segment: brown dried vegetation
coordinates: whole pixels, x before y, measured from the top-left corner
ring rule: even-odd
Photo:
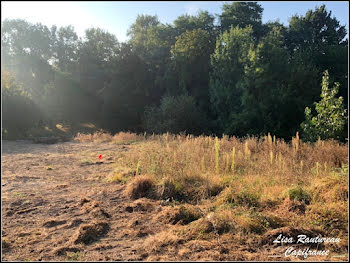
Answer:
[[[65,172],[66,160],[62,154],[48,160],[60,160],[60,164],[44,163],[40,177],[43,183],[27,187],[27,181],[36,180],[22,175],[31,160],[25,161],[25,155],[9,154],[4,162],[6,169],[14,172],[4,172],[4,178],[10,184],[5,186],[4,218],[6,235],[2,238],[4,258],[8,260],[30,258],[34,260],[144,260],[148,261],[171,260],[244,260],[271,260],[268,255],[283,254],[286,247],[273,245],[273,240],[280,234],[295,238],[299,233],[310,236],[339,237],[341,242],[334,244],[325,244],[323,248],[331,250],[329,257],[309,257],[308,260],[347,260],[331,256],[347,254],[348,230],[348,166],[347,145],[342,145],[334,141],[320,141],[314,144],[304,143],[296,137],[289,143],[270,137],[241,139],[225,136],[220,139],[202,136],[197,137],[180,135],[138,135],[130,133],[121,133],[114,136],[100,132],[92,135],[77,135],[76,140],[81,142],[82,151],[73,150],[67,153],[72,159],[73,153],[86,155],[86,148],[95,151],[89,156],[97,156],[96,151],[113,162],[83,166],[76,165],[82,159],[78,157],[71,161],[69,168],[77,166],[77,170]],[[19,179],[22,183],[14,193],[13,186]],[[39,225],[28,225],[29,220],[40,220]],[[45,168],[49,164],[56,168],[48,172]],[[29,195],[34,191],[42,191],[40,195]],[[13,256],[13,250],[24,255]],[[57,240],[53,248],[51,240]],[[80,144],[72,144],[72,149]],[[22,228],[27,224],[29,229]]]

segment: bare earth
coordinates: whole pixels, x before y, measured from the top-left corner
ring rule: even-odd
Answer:
[[[51,145],[35,144],[24,141],[20,142],[4,141],[2,148],[2,237],[6,244],[3,248],[3,260],[65,260],[68,252],[81,252],[84,260],[142,260],[149,256],[139,247],[147,236],[158,232],[163,226],[149,220],[150,215],[157,206],[157,201],[148,202],[144,200],[127,200],[121,195],[123,186],[109,183],[102,179],[113,170],[112,166],[119,151],[127,151],[127,146],[104,144],[86,144],[69,142]],[[91,157],[96,163],[85,163],[81,156],[88,152],[104,155],[101,164],[97,157]],[[90,239],[88,232],[90,226],[93,232]],[[88,225],[85,229],[79,226]],[[135,226],[129,228],[133,222]]]
[[[257,248],[255,240],[240,246],[235,245],[223,236],[220,240],[172,240],[169,233],[169,244],[156,250],[150,250],[150,239],[160,233],[168,231],[174,226],[157,220],[157,216],[162,210],[167,209],[167,205],[160,201],[145,199],[131,200],[122,193],[126,185],[106,182],[106,178],[113,170],[118,158],[118,154],[138,145],[119,145],[107,143],[82,143],[68,142],[50,145],[36,144],[26,141],[3,141],[2,148],[2,260],[11,261],[51,261],[82,260],[86,261],[149,260],[155,261],[168,260],[257,260],[264,254],[266,260],[276,260],[276,258],[266,258],[266,254],[278,253],[278,248],[271,252],[269,248]],[[103,155],[102,161],[97,160],[99,153]],[[148,238],[148,247],[144,244]]]

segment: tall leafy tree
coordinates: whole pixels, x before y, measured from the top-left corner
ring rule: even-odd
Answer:
[[[330,10],[329,13],[323,4],[319,7],[316,7],[315,10],[308,10],[305,16],[293,16],[290,20],[288,31],[286,37],[286,43],[288,48],[291,53],[292,57],[299,56],[305,57],[305,61],[309,61],[313,63],[319,71],[319,77],[316,79],[319,80],[323,71],[328,70],[331,76],[333,76],[334,80],[341,84],[340,93],[343,96],[347,96],[347,77],[348,70],[346,64],[347,64],[348,42],[345,38],[346,34],[346,29],[334,16],[333,18]]]
[[[39,102],[42,98],[43,87],[53,79],[53,72],[49,64],[49,60],[52,58],[50,42],[51,44],[50,31],[46,26],[39,23],[37,24],[32,24],[20,19],[11,20],[7,19],[2,24],[2,54],[5,67],[11,72],[14,73],[15,78],[21,83],[25,83],[24,88],[32,95],[35,101]]]
[[[176,31],[177,36],[181,35],[187,31],[191,31],[197,29],[201,29],[205,31],[209,34],[211,42],[215,42],[215,39],[217,35],[217,28],[214,24],[215,17],[207,12],[208,11],[199,11],[196,16],[190,15],[182,15],[178,17],[178,18],[174,20],[174,28]]]
[[[95,95],[105,87],[111,80],[112,68],[114,59],[118,56],[119,50],[119,42],[115,36],[99,28],[91,28],[85,31],[85,40],[81,44],[79,48],[79,61],[80,81],[81,85],[87,89],[90,93]]]
[[[22,85],[16,81],[13,75],[4,68],[3,67],[1,71],[2,87],[1,91],[2,99],[2,125],[3,129],[2,133],[5,138],[14,138],[19,135],[24,136],[29,128],[35,127],[38,124],[39,120],[44,118],[44,115],[37,106],[32,99],[30,94],[24,90]]]
[[[241,102],[242,90],[239,84],[244,76],[244,69],[250,49],[254,44],[253,32],[252,27],[241,28],[237,27],[231,27],[230,31],[226,31],[219,36],[216,43],[216,47],[214,52],[211,56],[211,62],[212,70],[210,76],[210,99],[213,110],[216,114],[217,126],[220,127],[220,131],[223,132],[230,119],[230,114],[240,112],[241,108]]]
[[[242,90],[241,105],[241,111],[238,113],[232,112],[230,118],[229,124],[225,132],[242,136],[246,134],[257,134],[270,132],[281,137],[286,137],[290,131],[290,122],[286,115],[291,111],[288,98],[288,77],[289,73],[288,62],[288,53],[283,46],[283,36],[280,27],[274,27],[266,36],[261,39],[256,47],[251,46],[245,63],[243,76],[239,86]]]
[[[138,15],[135,22],[131,25],[129,30],[128,31],[127,35],[130,36],[130,41],[132,45],[137,46],[145,46],[145,42],[147,42],[147,33],[148,29],[156,26],[160,24],[160,23],[157,16],[145,15]]]
[[[54,62],[57,66],[60,71],[65,72],[73,72],[77,70],[78,60],[79,44],[79,40],[73,26],[60,27],[58,30],[56,26],[51,26],[51,45],[52,53],[54,57]]]
[[[158,20],[157,16],[142,15],[137,17],[135,23],[131,25],[128,34],[130,37],[129,43],[131,46],[134,53],[147,65],[149,77],[153,79],[151,86],[147,88],[149,90],[154,101],[159,101],[165,90],[164,82],[166,78],[165,76],[168,69],[167,64],[168,66],[171,56],[170,50],[175,41],[176,32],[170,24],[161,24]]]
[[[101,93],[103,99],[102,112],[103,125],[112,131],[129,130],[136,131],[140,131],[141,120],[145,106],[151,103],[152,100],[151,93],[153,85],[153,80],[148,71],[148,67],[132,48],[131,44],[121,44],[121,54],[114,63],[114,73],[112,74],[111,81]]]
[[[231,26],[235,27],[239,27],[243,28],[248,26],[252,26],[253,32],[254,37],[258,38],[262,33],[262,16],[263,8],[256,2],[233,2],[231,3],[224,3],[222,7],[222,12],[219,16],[220,23],[220,27],[222,32],[228,30],[230,30]]]
[[[213,49],[210,42],[210,37],[208,33],[201,29],[196,29],[191,31],[187,31],[176,38],[176,42],[171,51],[173,55],[173,61],[172,61],[178,83],[175,87],[176,91],[172,91],[173,95],[179,92],[188,94],[194,97],[203,109],[208,108],[209,100],[209,89],[208,91],[209,80],[210,55]]]

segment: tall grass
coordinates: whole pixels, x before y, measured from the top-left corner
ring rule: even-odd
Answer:
[[[333,172],[343,164],[347,164],[347,147],[335,141],[324,141],[320,144],[311,144],[302,142],[297,135],[293,139],[291,144],[279,139],[272,139],[271,134],[264,138],[251,137],[241,139],[227,136],[221,139],[216,137],[204,136],[195,137],[191,136],[166,134],[160,135],[153,135],[146,139],[142,136],[128,133],[121,133],[110,137],[103,135],[101,140],[108,140],[113,142],[117,138],[118,143],[128,142],[132,140],[144,140],[136,148],[124,153],[120,153],[119,165],[135,169],[139,172],[142,165],[142,174],[148,174],[152,176],[159,182],[167,178],[186,188],[196,186],[198,190],[209,181],[210,185],[218,185],[225,187],[228,181],[232,176],[239,177],[242,183],[252,183],[263,180],[261,187],[270,186],[274,181],[283,186],[288,187],[302,181],[305,186],[311,185],[313,179],[326,176]],[[95,134],[87,140],[94,141]],[[188,186],[188,182],[194,182]],[[320,168],[323,163],[324,169]]]
[[[320,141],[313,144],[302,142],[297,133],[290,143],[272,136],[240,138],[224,136],[220,139],[216,137],[166,134],[160,135],[143,136],[122,133],[112,136],[102,135],[112,142],[117,138],[118,143],[140,140],[138,144],[126,151],[118,153],[118,170],[136,171],[135,176],[127,176],[128,183],[132,185],[142,181],[140,176],[146,176],[152,187],[151,196],[148,192],[143,195],[163,199],[170,198],[179,202],[202,204],[206,202],[208,211],[213,211],[215,220],[226,226],[233,225],[243,233],[256,233],[260,234],[269,229],[281,226],[294,226],[321,229],[329,235],[341,235],[345,239],[347,228],[348,176],[347,178],[348,154],[347,146],[332,140]],[[97,135],[92,135],[87,141],[99,140]],[[138,189],[136,186],[129,189]]]

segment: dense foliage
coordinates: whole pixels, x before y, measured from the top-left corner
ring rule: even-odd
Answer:
[[[313,136],[304,124],[314,127],[324,127],[326,118],[334,116],[332,106],[322,106],[326,98],[325,87],[322,83],[322,73],[328,69],[330,85],[335,81],[341,97],[347,97],[348,58],[348,42],[346,30],[324,5],[308,11],[304,16],[292,16],[287,27],[275,21],[262,24],[263,8],[256,2],[235,2],[223,4],[222,13],[215,16],[203,10],[195,16],[182,15],[171,24],[162,24],[156,16],[139,15],[128,31],[129,41],[120,43],[115,36],[99,28],[86,29],[84,38],[79,38],[72,26],[58,28],[54,25],[50,28],[41,24],[32,24],[23,20],[3,20],[2,25],[2,60],[3,128],[8,130],[33,126],[46,120],[74,122],[81,120],[91,121],[112,132],[127,130],[138,132],[183,132],[199,134],[258,135],[270,133],[289,140],[303,125],[304,138],[311,140],[318,136],[325,137],[324,128],[313,128]],[[347,135],[346,112],[341,110],[342,120],[337,122],[336,132],[330,132],[328,137],[343,140]],[[347,106],[347,101],[338,100],[333,91],[331,100],[336,102],[337,110]],[[13,95],[14,90],[9,83],[9,78],[14,78],[22,95]],[[324,112],[321,119],[310,115],[316,106],[317,113]]]

